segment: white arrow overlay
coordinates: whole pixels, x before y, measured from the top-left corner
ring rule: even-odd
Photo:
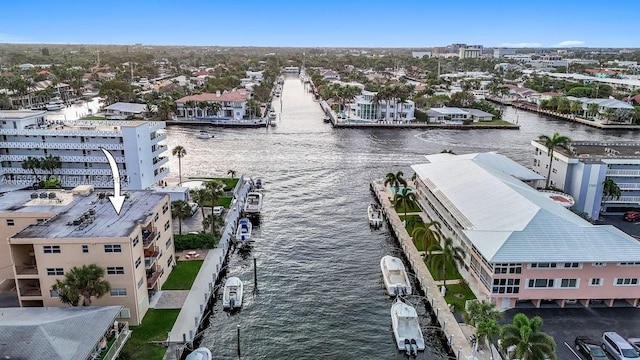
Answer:
[[[107,150],[103,148],[100,148],[106,156],[110,166],[112,173],[113,180],[114,184],[114,195],[108,197],[113,206],[118,216],[122,208],[125,196],[121,195],[120,182],[119,170],[115,160],[111,153]]]

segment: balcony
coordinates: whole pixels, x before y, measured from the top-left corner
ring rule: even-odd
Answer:
[[[608,176],[627,177],[640,177],[640,170],[619,169],[612,169],[608,170],[606,175]]]
[[[168,157],[164,156],[162,157],[160,157],[154,160],[153,163],[155,168],[161,167],[163,165],[168,163],[169,161]]]
[[[19,278],[31,278],[38,277],[38,269],[36,265],[24,265],[20,266],[15,266],[16,276]]]
[[[150,121],[149,123],[149,127],[150,131],[154,132],[166,128],[166,123],[163,121]]]
[[[96,355],[95,359],[106,360],[115,360],[119,355],[122,349],[129,338],[131,334],[131,330],[129,330],[128,322],[118,322],[118,330],[111,330],[111,333],[107,335],[108,343],[107,347],[107,351],[102,355],[99,350],[95,353]]]
[[[161,134],[157,134],[153,137],[151,137],[151,144],[154,145],[161,141],[165,140],[167,139],[167,135],[163,133]]]
[[[627,191],[640,190],[640,183],[619,183],[617,184],[620,190]]]
[[[42,293],[39,279],[17,279],[17,286],[20,298],[31,297],[42,297]]]
[[[146,257],[144,258],[145,264],[145,270],[151,270],[155,264],[157,260],[157,256],[153,256],[151,257]]]
[[[106,163],[107,161],[104,155],[98,156],[83,156],[79,155],[77,156],[58,156],[62,163],[69,163],[78,162],[82,163],[86,162],[91,163]],[[25,160],[29,157],[33,157],[33,155],[0,155],[0,161],[21,161]],[[114,157],[117,163],[125,163],[125,158],[123,157]]]
[[[82,149],[99,150],[100,148],[104,148],[108,150],[124,150],[124,144],[120,143],[74,143],[30,142],[4,142],[4,147],[10,149],[18,149],[16,148],[25,149]]]
[[[157,232],[147,230],[143,230],[142,232],[143,248],[144,249],[146,250],[150,248],[152,244],[154,244],[160,234]]]
[[[159,269],[156,266],[155,268],[150,270],[146,272],[147,278],[147,287],[148,289],[152,289],[156,284],[159,278],[163,275],[164,271]]]
[[[17,136],[21,135],[36,136],[45,136],[49,137],[54,136],[74,136],[97,137],[118,137],[123,134],[119,131],[90,130],[78,130],[60,129],[56,130],[50,129],[0,129],[0,135],[13,135]]]
[[[620,204],[631,203],[636,204],[640,203],[640,196],[621,196],[620,198],[616,199],[616,198],[605,201],[606,204]]]
[[[169,169],[161,167],[161,168],[158,169],[154,171],[155,175],[154,177],[154,181],[159,181],[169,175]]]
[[[156,257],[159,255],[160,251],[158,247],[159,246],[150,246],[149,248],[145,249],[144,250],[144,257]]]
[[[156,145],[155,148],[155,150],[152,150],[152,155],[154,158],[159,156],[168,150],[168,149],[167,145]]]

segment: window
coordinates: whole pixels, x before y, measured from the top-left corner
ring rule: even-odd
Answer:
[[[519,291],[520,279],[494,279],[493,282],[492,293],[497,293],[501,294],[506,293],[513,293],[517,294]]]
[[[137,288],[139,289],[141,288],[144,282],[144,278],[142,278],[138,281]]]
[[[638,278],[618,278],[614,280],[614,285],[617,286],[634,286],[638,285]]]
[[[43,246],[43,249],[45,254],[56,253],[61,253],[61,251],[60,246],[56,245],[52,246]]]
[[[133,247],[135,247],[139,242],[139,236],[136,236],[133,240]]]
[[[552,171],[553,173],[557,173],[557,169],[553,168]]]
[[[577,288],[578,286],[577,287],[578,282],[577,279],[561,279],[561,282],[560,287],[563,288]]]
[[[47,219],[39,218],[41,219],[36,219],[38,225],[43,224],[46,220]]]
[[[14,226],[15,224],[15,223],[14,219],[6,219],[6,225],[9,226]]]
[[[135,267],[138,268],[141,263],[142,259],[141,261],[141,257],[139,257],[135,262]]]
[[[89,252],[88,247],[88,245],[82,245],[82,251],[83,253],[87,253]]]
[[[104,245],[104,251],[107,253],[118,253],[122,252],[121,247],[121,245]]]
[[[552,288],[554,285],[554,279],[529,279],[528,283],[528,287],[531,288]]]
[[[60,276],[64,275],[64,271],[63,268],[47,268],[47,275],[52,276]]]
[[[166,241],[165,245],[167,250],[169,249],[172,243],[172,239],[170,238]]]
[[[114,288],[110,290],[110,296],[114,297],[118,297],[127,296],[127,293],[126,288]]]
[[[530,268],[556,268],[558,264],[554,263],[531,263],[530,266]]]
[[[159,214],[157,212],[154,217],[154,222],[157,222],[159,218]]]
[[[602,267],[606,266],[606,264],[601,262],[596,262],[592,263],[592,266],[597,267]]]
[[[166,203],[163,205],[162,212],[164,214],[168,211],[169,207],[168,203]]]
[[[59,292],[55,290],[50,290],[50,296],[54,298],[60,297],[59,296]]]
[[[167,260],[167,267],[171,267],[173,261],[173,257],[171,255]]]
[[[589,286],[602,286],[602,279],[600,278],[591,278],[589,284]]]
[[[520,274],[522,270],[522,264],[518,263],[496,263],[498,264],[494,264],[494,274]]]
[[[619,266],[636,266],[640,265],[640,262],[623,262],[619,263]]]
[[[123,275],[124,273],[124,268],[122,267],[107,267],[107,274],[110,275]]]
[[[570,263],[564,263],[564,268],[580,268],[580,263],[574,262]]]
[[[164,226],[164,230],[166,231],[168,230],[170,226],[170,222],[168,221],[167,221]]]

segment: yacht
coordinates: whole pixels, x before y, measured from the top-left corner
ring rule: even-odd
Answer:
[[[185,359],[186,360],[213,360],[211,351],[208,348],[202,347],[196,349],[188,355]]]
[[[412,287],[405,267],[401,259],[387,255],[383,257],[380,262],[380,265],[384,280],[384,283],[387,291],[390,296],[403,296],[412,294]]]
[[[261,209],[262,209],[263,197],[262,193],[258,192],[248,192],[246,200],[243,210],[245,215],[260,215]]]
[[[252,225],[248,218],[243,218],[239,220],[238,226],[236,232],[236,241],[243,244],[247,243],[251,241],[252,229]]]
[[[60,110],[64,108],[66,106],[61,98],[56,96],[56,97],[51,98],[49,102],[46,105],[46,109],[50,111]]]
[[[421,351],[425,349],[425,344],[421,328],[420,327],[416,310],[411,306],[398,299],[397,298],[391,308],[392,326],[398,350],[405,351],[407,355],[417,355],[418,351]]]
[[[223,309],[233,310],[237,308],[238,309],[242,307],[243,295],[243,284],[241,280],[237,277],[231,277],[226,280],[224,288],[223,297]]]
[[[381,208],[376,204],[369,204],[367,212],[370,226],[376,228],[376,229],[382,226],[383,222],[383,217]]]
[[[206,131],[202,130],[201,131],[200,130],[196,136],[196,138],[201,139],[210,139],[214,137],[215,136]]]

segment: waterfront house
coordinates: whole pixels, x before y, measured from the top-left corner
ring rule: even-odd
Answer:
[[[321,73],[323,80],[333,81],[334,80],[339,81],[340,79],[340,75],[336,72],[332,70],[327,70]]]
[[[399,121],[403,122],[412,121],[415,119],[414,113],[415,109],[415,105],[413,101],[409,100],[402,102],[398,99],[380,100],[376,102],[375,97],[377,93],[363,90],[361,94],[356,96],[354,101],[347,105],[349,118],[353,120],[376,121]]]
[[[610,122],[614,122],[622,124],[633,124],[633,113],[634,107],[629,103],[615,99],[593,98],[578,98],[569,96],[565,97],[570,101],[579,101],[582,105],[583,115],[585,118],[589,116],[588,112],[590,104],[596,104],[598,108],[598,112],[594,117],[607,123]]]
[[[0,264],[11,264],[9,268],[13,273],[9,278],[15,279],[18,301],[22,307],[67,307],[51,287],[72,268],[94,263],[106,270],[105,278],[111,285],[111,291],[99,299],[92,299],[92,304],[98,306],[118,305],[123,307],[118,317],[135,325],[139,325],[149,307],[150,298],[160,289],[175,265],[172,224],[169,195],[147,190],[128,191],[121,212],[117,214],[104,192],[94,192],[91,186],[80,186],[71,191],[59,190],[50,190],[46,192],[18,191],[4,193],[0,205],[0,234],[9,241],[0,242]]]
[[[464,254],[464,265],[459,269],[478,298],[493,301],[499,309],[523,307],[608,306],[638,306],[640,297],[640,279],[638,271],[640,264],[640,242],[613,226],[592,224],[570,211],[547,194],[534,188],[543,181],[544,177],[496,153],[463,154],[437,154],[426,156],[428,163],[412,165],[417,177],[415,184],[418,203],[431,219],[440,222],[443,235],[452,238],[454,245],[462,247]]]
[[[105,114],[105,119],[121,120],[137,118],[141,119],[145,117],[147,106],[146,104],[132,103],[121,102],[117,102],[108,106],[104,108]]]
[[[0,172],[7,183],[24,186],[30,186],[47,177],[48,172],[40,169],[31,170],[22,168],[22,162],[31,157],[40,159],[49,155],[59,157],[62,166],[54,171],[62,187],[67,188],[85,184],[89,184],[99,188],[113,188],[112,172],[106,158],[100,148],[110,149],[117,163],[123,189],[144,189],[159,182],[168,175],[169,170],[166,166],[169,160],[164,154],[168,147],[159,143],[166,139],[166,134],[159,132],[166,127],[164,122],[134,121],[110,121],[106,120],[66,122],[45,120],[46,111],[16,111],[6,110],[0,112],[0,137],[4,139],[0,144]]]
[[[591,219],[598,219],[600,213],[607,214],[621,214],[629,210],[640,210],[640,143],[631,141],[594,142],[590,141],[572,141],[568,150],[561,148],[555,148],[550,179],[550,185],[563,190],[573,196],[575,200],[574,207],[576,211],[587,214]],[[549,172],[549,161],[548,150],[544,144],[538,140],[530,142],[536,150],[533,159],[533,171],[546,177]],[[613,180],[620,189],[620,198],[603,197],[603,185],[606,179]]]
[[[212,93],[205,93],[186,96],[176,100],[177,112],[179,118],[190,118],[207,117],[233,119],[243,119],[246,115],[247,105],[247,101],[250,97],[250,92],[244,90],[237,90]],[[203,104],[217,103],[221,105],[221,109],[214,113]]]
[[[491,114],[477,109],[467,108],[445,107],[441,107],[439,108],[430,108],[427,112],[427,121],[430,123],[460,124],[462,124],[466,121],[478,122],[481,121],[492,121],[494,116]]]

